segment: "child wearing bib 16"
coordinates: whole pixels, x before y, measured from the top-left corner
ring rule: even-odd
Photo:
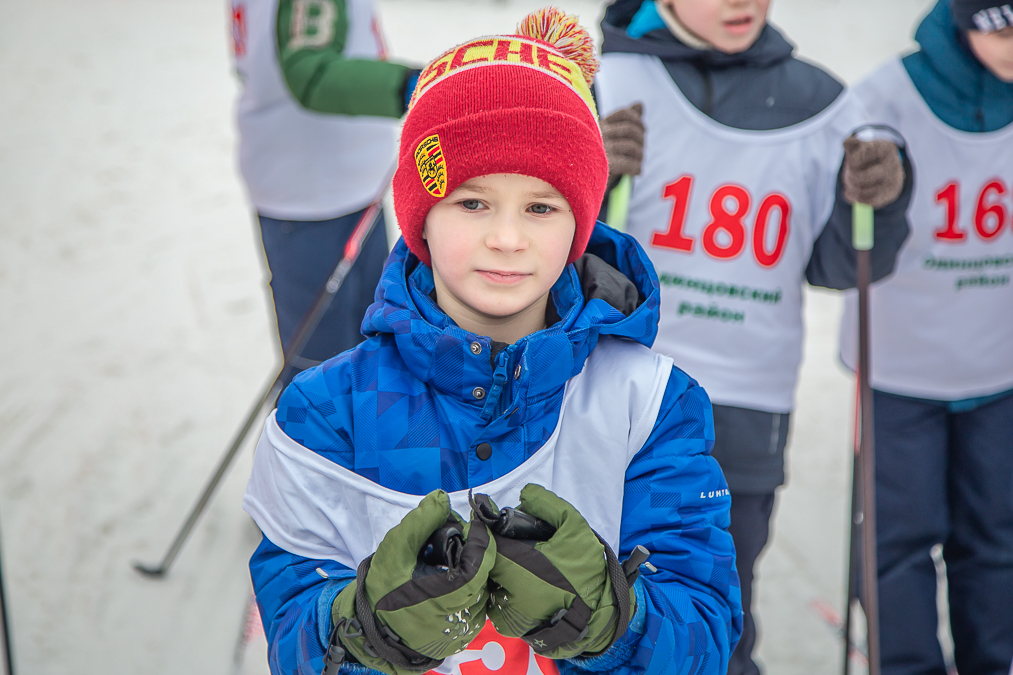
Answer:
[[[870,294],[871,384],[874,389],[879,590],[883,674],[946,673],[937,632],[937,579],[930,549],[941,543],[946,569],[956,668],[963,675],[1006,675],[1013,652],[1013,281],[1013,5],[999,0],[941,0],[915,33],[921,50],[887,64],[854,89],[874,120],[899,129],[909,144],[917,178],[909,214],[913,234],[900,253],[894,275],[872,287]],[[842,355],[848,366],[856,365],[856,301],[849,297],[842,333]]]
[[[765,20],[770,0],[617,0],[604,14],[602,71],[594,85],[604,118],[602,126],[613,174],[635,174],[627,227],[647,251],[658,270],[662,288],[662,313],[655,350],[670,356],[703,384],[714,402],[715,456],[724,470],[732,496],[731,531],[735,540],[744,614],[744,634],[729,669],[730,675],[759,673],[751,657],[756,635],[750,611],[754,562],[766,544],[776,489],[784,482],[784,453],[802,348],[802,283],[840,289],[855,286],[855,259],[851,241],[851,202],[860,201],[877,207],[873,272],[876,279],[888,275],[908,230],[904,212],[911,193],[911,177],[895,144],[885,140],[863,142],[848,136],[868,121],[860,106],[831,75],[792,56],[793,47]]]
[[[742,628],[726,482],[709,452],[714,436],[707,393],[666,357],[649,350],[657,331],[659,287],[652,265],[634,239],[594,222],[608,179],[607,161],[589,86],[597,66],[587,32],[553,9],[526,17],[518,35],[482,37],[450,50],[423,70],[404,123],[393,200],[404,237],[394,248],[363,326],[366,342],[296,377],[265,426],[244,504],[265,535],[250,564],[274,673],[438,673],[526,675],[564,673],[723,673]]]

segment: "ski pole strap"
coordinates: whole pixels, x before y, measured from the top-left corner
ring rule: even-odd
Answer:
[[[854,249],[860,251],[867,251],[873,249],[874,235],[874,218],[873,209],[869,204],[855,203],[853,206],[853,224],[852,222],[853,245]]]
[[[604,547],[609,577],[611,582],[613,595],[618,609],[613,637],[606,648],[602,652],[607,651],[627,630],[631,616],[630,595],[631,582],[610,545],[595,531],[594,533]]]

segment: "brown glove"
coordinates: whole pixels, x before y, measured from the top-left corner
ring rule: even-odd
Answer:
[[[862,141],[853,136],[844,141],[845,154],[843,179],[845,199],[851,204],[862,203],[871,205],[875,210],[895,201],[902,191],[905,179],[905,173],[898,148],[893,142],[886,140]]]
[[[643,109],[641,102],[629,107],[615,112],[601,120],[600,126],[609,166],[609,185],[623,175],[640,175],[643,155],[645,129],[641,118]]]

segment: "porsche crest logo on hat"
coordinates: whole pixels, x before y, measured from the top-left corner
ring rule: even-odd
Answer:
[[[422,183],[428,193],[435,197],[440,198],[445,197],[447,182],[447,171],[446,162],[438,135],[434,134],[422,140],[417,147],[414,154],[415,160]]]

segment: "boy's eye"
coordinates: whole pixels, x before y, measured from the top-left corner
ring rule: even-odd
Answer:
[[[476,210],[480,209],[482,205],[480,201],[475,199],[467,199],[460,202],[462,207],[467,210]]]
[[[552,206],[545,204],[534,204],[529,208],[533,213],[541,215],[548,214],[554,210]]]

